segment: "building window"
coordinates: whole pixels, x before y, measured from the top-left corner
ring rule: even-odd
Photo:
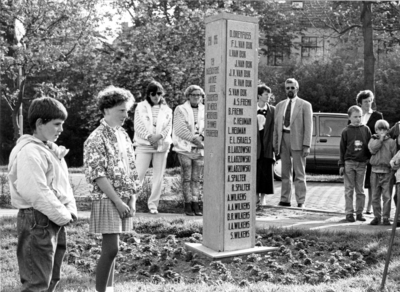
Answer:
[[[303,5],[304,5],[303,1],[292,1],[292,8],[295,9],[303,9]]]
[[[301,45],[301,56],[302,60],[307,60],[314,57],[318,56],[322,51],[322,47],[318,45],[318,38],[316,37],[304,37],[303,35]]]
[[[266,38],[266,42],[264,44],[268,47],[264,50],[264,53],[267,57],[267,65],[270,66],[282,66],[290,57],[290,41],[285,38],[281,37],[277,37],[275,36],[273,37],[268,37]]]

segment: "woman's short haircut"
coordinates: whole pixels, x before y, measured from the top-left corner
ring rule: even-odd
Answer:
[[[28,122],[30,127],[34,132],[36,129],[36,121],[40,118],[43,124],[50,122],[51,120],[60,119],[64,121],[67,119],[68,115],[67,111],[63,104],[57,100],[53,98],[45,96],[46,97],[41,97],[33,100],[30,105],[28,112]]]
[[[375,127],[375,131],[382,130],[389,130],[389,124],[386,120],[382,119],[381,119],[377,121],[376,120]]]
[[[152,94],[156,94],[159,90],[163,92],[164,95],[165,93],[165,91],[161,84],[159,82],[152,80],[148,85],[146,89],[146,99],[151,106],[154,106],[154,104],[151,99],[150,96]],[[159,104],[165,103],[165,101],[164,97],[161,97]]]
[[[258,92],[257,93],[258,95],[262,95],[265,91],[269,93],[271,93],[271,91],[270,87],[269,87],[264,84],[260,84],[259,86],[258,84],[257,90]]]
[[[357,106],[358,105],[355,105],[351,106],[348,110],[348,114],[349,118],[351,116],[353,112],[357,112],[362,113],[362,111],[361,107]]]
[[[368,90],[365,90],[361,91],[357,94],[356,101],[357,104],[361,104],[363,102],[361,101],[370,97],[372,98],[372,101],[374,101],[374,95],[372,91]]]
[[[189,97],[192,93],[193,92],[197,90],[199,90],[202,96],[203,99],[205,96],[205,94],[203,90],[200,86],[196,85],[191,85],[185,90],[184,95],[187,98],[185,99],[189,99]]]
[[[122,88],[116,87],[112,85],[110,85],[98,93],[97,98],[97,102],[99,110],[104,114],[104,109],[107,109],[112,108],[121,104],[125,102],[128,104],[128,108],[131,108],[135,100],[131,92]]]

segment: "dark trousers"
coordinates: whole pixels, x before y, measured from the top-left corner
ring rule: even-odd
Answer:
[[[42,213],[32,208],[27,209],[20,209],[18,214],[17,221],[18,242],[17,249],[17,256],[22,287],[21,291],[54,291],[60,279],[61,266],[66,250],[66,235],[65,228],[57,225],[51,221]]]

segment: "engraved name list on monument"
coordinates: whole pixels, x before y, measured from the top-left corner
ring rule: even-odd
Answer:
[[[256,141],[252,141],[254,136],[254,115],[253,111],[254,95],[254,62],[255,58],[254,41],[254,28],[250,23],[248,25],[234,21],[229,21],[227,32],[227,49],[226,108],[226,124],[227,128],[226,135],[226,175],[225,179],[226,189],[226,217],[225,240],[235,246],[239,245],[241,241],[247,242],[251,234],[251,228],[254,227],[251,219],[253,186],[251,173],[255,174],[254,161],[252,161],[252,151],[256,151],[252,147]]]

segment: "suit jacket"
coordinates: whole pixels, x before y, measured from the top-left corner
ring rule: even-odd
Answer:
[[[373,111],[366,125],[367,126],[368,126],[371,132],[371,135],[374,135],[376,133],[375,128],[375,124],[377,120],[383,119],[383,115],[382,113],[377,111]]]
[[[304,146],[311,147],[313,124],[313,114],[312,107],[310,103],[298,97],[291,117],[290,124],[290,134],[291,150],[302,150]],[[275,154],[280,154],[284,121],[285,107],[287,99],[285,99],[277,104],[275,112],[274,139],[273,138]]]
[[[266,119],[263,129],[264,130],[263,137],[260,137],[260,134],[258,130],[258,125],[257,128],[257,160],[262,154],[264,158],[267,158],[274,159],[273,140],[274,125],[275,113],[275,107],[270,105],[268,105],[267,113],[265,117]],[[263,146],[263,153],[261,153],[261,142]]]

